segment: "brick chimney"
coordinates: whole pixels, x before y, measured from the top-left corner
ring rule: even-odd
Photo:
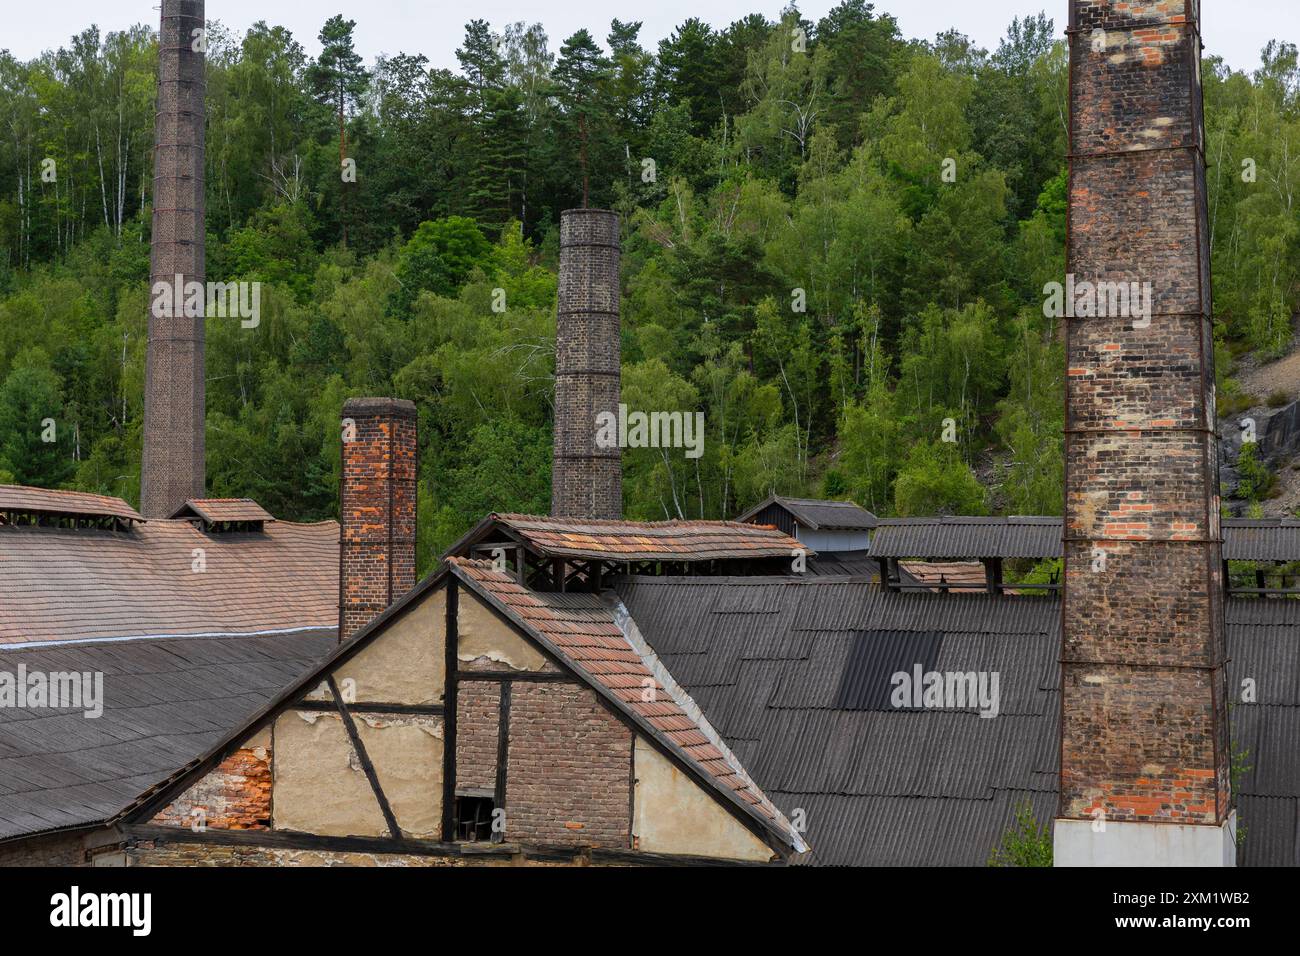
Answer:
[[[346,640],[414,585],[417,499],[417,415],[413,402],[388,398],[357,398],[346,401],[343,410],[342,472],[340,486],[340,641]]]
[[[1068,267],[1078,297],[1089,283],[1150,283],[1150,310],[1116,317],[1114,307],[1067,320],[1067,393],[1060,802],[1054,840],[1056,865],[1233,865],[1235,817],[1231,812],[1221,539],[1200,59],[1200,16],[1195,0],[1070,0],[1071,141]]]
[[[155,127],[150,297],[147,338],[140,512],[147,518],[167,518],[188,500],[205,496],[204,389],[204,318],[183,316],[180,295],[169,313],[158,317],[152,308],[154,283],[184,284],[205,281],[205,233],[204,154],[205,134],[205,55],[195,33],[205,28],[204,0],[162,0],[159,51],[159,70]]]
[[[622,516],[621,450],[597,446],[597,415],[607,411],[617,416],[620,393],[620,221],[617,212],[583,208],[564,211],[561,215],[560,256],[557,317],[555,415],[552,484],[552,514],[556,516],[617,519]]]

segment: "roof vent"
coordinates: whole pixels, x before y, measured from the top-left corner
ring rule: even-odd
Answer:
[[[262,532],[265,523],[277,520],[251,498],[222,498],[218,499],[191,499],[169,516],[173,519],[189,520],[207,533]]]
[[[120,498],[81,492],[44,489],[12,485],[0,485],[0,526],[28,526],[70,528],[84,528],[115,531],[129,531],[135,522],[143,521],[143,517]]]

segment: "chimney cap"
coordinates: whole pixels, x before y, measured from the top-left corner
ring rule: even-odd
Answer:
[[[415,403],[409,400],[384,397],[359,397],[346,400],[343,407],[343,416],[348,417],[359,415],[365,416],[386,415],[415,419],[417,415]]]

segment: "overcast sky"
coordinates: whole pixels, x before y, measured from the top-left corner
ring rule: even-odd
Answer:
[[[514,21],[543,22],[555,52],[563,39],[584,25],[602,42],[611,18],[643,22],[642,43],[651,48],[685,19],[695,15],[720,28],[750,12],[761,12],[774,19],[784,4],[781,0],[557,0],[551,3],[519,0],[481,0],[463,5],[439,0],[309,0],[207,0],[206,13],[240,35],[258,18],[288,27],[312,56],[319,51],[316,35],[327,16],[337,12],[357,21],[356,38],[359,51],[371,62],[378,53],[424,53],[435,66],[457,67],[454,52],[463,36],[463,22],[472,17],[487,19],[497,29]],[[0,45],[22,60],[66,44],[70,35],[94,23],[107,33],[141,21],[157,26],[157,5],[149,0],[4,0]],[[932,39],[936,33],[954,26],[991,51],[1013,17],[1046,10],[1061,30],[1066,20],[1067,0],[877,0],[876,9],[894,14],[905,36]],[[1223,56],[1233,68],[1251,70],[1258,64],[1260,49],[1272,38],[1300,43],[1300,0],[1204,0],[1204,30],[1207,52]],[[805,0],[797,5],[807,19],[817,21],[839,0]]]

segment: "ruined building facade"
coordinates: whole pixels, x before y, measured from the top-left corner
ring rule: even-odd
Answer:
[[[1068,319],[1062,690],[1061,792],[1056,832],[1056,863],[1222,864],[1233,857],[1226,702],[1223,591],[1200,58],[1199,10],[1197,0],[1072,0],[1070,11],[1071,134],[1068,273],[1101,291],[1094,313]],[[1104,308],[1109,287],[1131,290],[1129,310]],[[1151,309],[1145,315],[1134,305],[1149,282]]]
[[[604,411],[617,415],[620,392],[620,221],[617,212],[583,208],[562,212],[557,316],[555,413],[553,463],[552,514],[556,516],[616,519],[622,516],[621,449],[598,446],[596,417]]]
[[[162,0],[159,48],[159,68],[154,153],[153,206],[150,284],[184,285],[205,280],[204,109],[205,81],[205,0]],[[203,498],[205,482],[204,410],[204,318],[184,315],[182,295],[173,295],[174,314],[157,315],[151,306],[148,322],[140,512],[147,518],[167,518],[189,499]]]

